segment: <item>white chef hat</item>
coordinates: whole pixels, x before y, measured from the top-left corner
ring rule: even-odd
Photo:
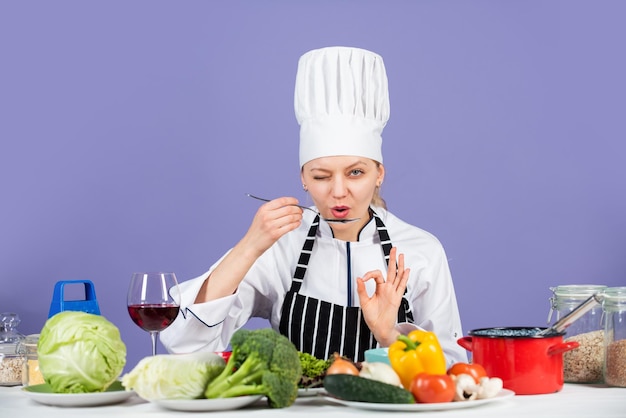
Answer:
[[[299,59],[296,79],[294,103],[296,118],[300,126],[300,166],[313,159],[326,156],[351,155],[366,157],[382,163],[382,131],[389,118],[390,110],[387,78],[382,56],[363,49],[348,47],[328,47],[307,52]]]

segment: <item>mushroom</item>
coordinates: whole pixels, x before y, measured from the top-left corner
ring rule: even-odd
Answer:
[[[501,378],[495,377],[490,378],[488,377],[482,377],[480,380],[478,396],[478,399],[484,399],[491,398],[497,395],[501,391],[503,387],[503,382]]]
[[[459,374],[457,375],[451,375],[455,383],[455,392],[454,401],[469,401],[479,398],[480,386],[476,382],[472,376],[468,374]]]

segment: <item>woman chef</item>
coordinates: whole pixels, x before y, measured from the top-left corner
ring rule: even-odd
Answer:
[[[162,343],[172,353],[206,350],[221,351],[228,346],[231,335],[253,317],[268,318],[272,327],[288,337],[300,350],[325,360],[335,352],[361,362],[367,349],[390,345],[402,332],[418,327],[436,332],[449,364],[467,360],[466,351],[455,342],[462,334],[455,293],[444,249],[436,237],[399,219],[387,210],[379,192],[384,176],[381,133],[389,117],[388,83],[383,60],[379,55],[363,49],[343,47],[329,47],[308,52],[299,59],[295,89],[295,113],[300,126],[300,151],[301,181],[321,215],[299,209],[295,197],[281,197],[260,206],[248,230],[241,240],[203,275],[180,284],[182,294],[181,313],[172,325],[160,334]],[[352,222],[328,222],[332,219],[359,218]]]

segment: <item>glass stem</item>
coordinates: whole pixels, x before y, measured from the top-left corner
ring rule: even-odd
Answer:
[[[157,341],[158,332],[154,331],[150,332],[150,333],[152,345],[152,355],[154,356],[156,355],[156,351]]]

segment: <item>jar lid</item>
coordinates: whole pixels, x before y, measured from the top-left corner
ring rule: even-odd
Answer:
[[[553,292],[555,296],[559,297],[582,298],[586,298],[594,294],[599,292],[603,292],[607,287],[606,285],[582,284],[583,285],[560,285],[556,287],[552,287],[550,288]]]
[[[16,329],[20,321],[18,314],[10,312],[0,313],[0,354],[7,355],[11,355],[18,354],[20,343],[23,339],[23,335],[19,334]]]
[[[0,314],[0,334],[4,332],[9,332],[16,329],[20,322],[19,314],[12,312],[4,312]]]
[[[23,343],[26,345],[37,345],[39,340],[40,334],[30,334],[26,336],[25,335]]]
[[[0,313],[0,347],[5,346],[11,345],[15,347],[19,342],[23,340],[23,335],[19,334],[16,328],[20,321],[18,314],[10,312]],[[2,352],[7,353],[6,350]]]
[[[608,304],[617,304],[622,303],[626,304],[626,286],[621,287],[610,287],[606,288],[603,292],[603,302],[605,306]]]
[[[0,358],[4,355],[11,355],[18,354],[19,352],[19,343],[4,343],[0,342]]]

